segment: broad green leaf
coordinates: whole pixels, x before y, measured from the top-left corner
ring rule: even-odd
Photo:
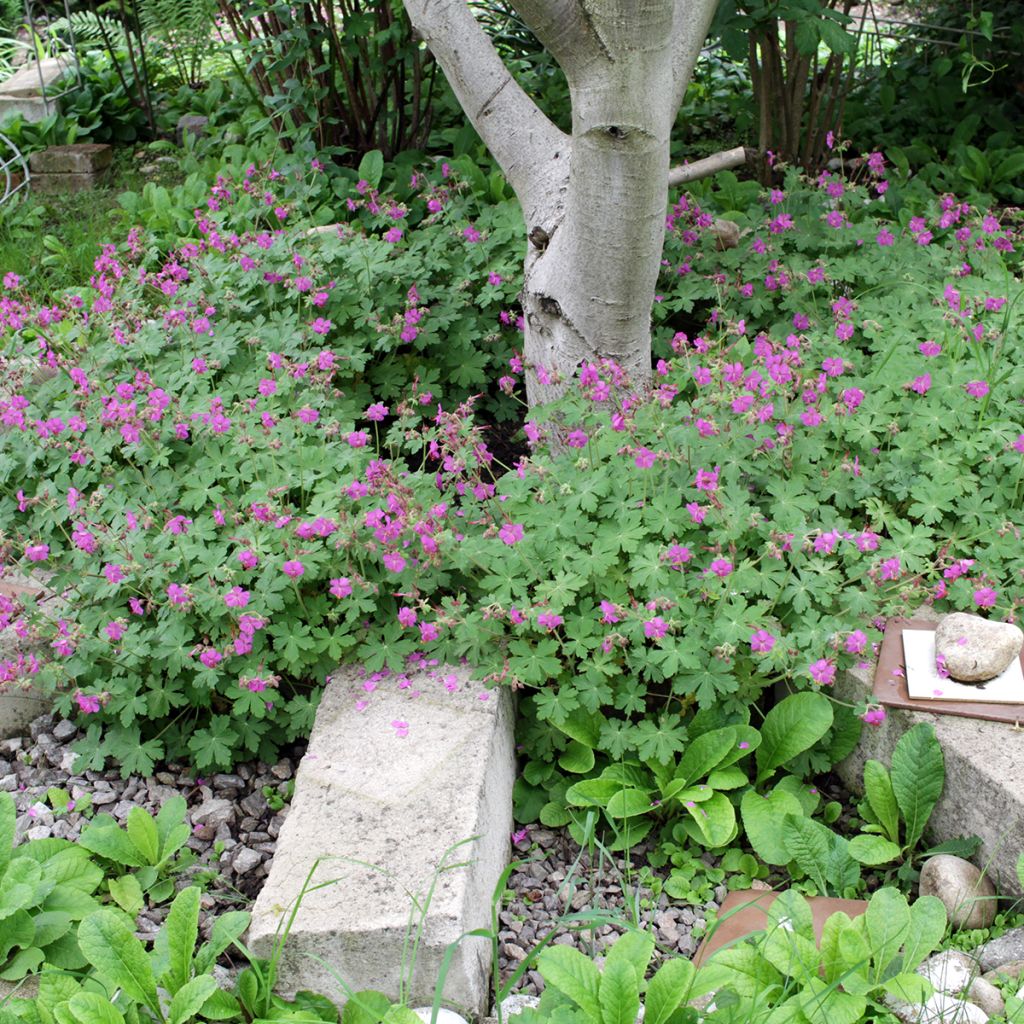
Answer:
[[[857,861],[862,864],[872,866],[889,863],[900,857],[900,846],[880,836],[875,835],[861,834],[849,840],[849,853]]]
[[[195,958],[195,970],[197,974],[210,971],[217,958],[243,934],[250,924],[250,913],[243,911],[229,911],[218,916],[214,922],[208,942],[203,945]]]
[[[606,807],[612,796],[624,789],[621,782],[602,776],[597,778],[584,780],[573,785],[566,791],[565,798],[567,802],[576,806],[591,806]]]
[[[651,799],[648,793],[633,789],[621,789],[610,797],[606,806],[606,813],[613,818],[627,818],[650,813],[652,809]]]
[[[192,968],[192,962],[198,935],[200,892],[198,886],[191,886],[180,891],[173,901],[164,926],[166,937],[168,960],[166,972],[161,979],[162,986],[173,995],[189,980]]]
[[[5,919],[0,934],[0,965],[5,962],[13,949],[18,948],[25,948],[32,944],[35,934],[35,926],[33,916],[26,910],[19,910]]]
[[[655,941],[647,932],[633,931],[628,931],[618,938],[606,955],[606,965],[621,961],[629,963],[634,969],[638,978],[642,979],[645,975],[655,948]]]
[[[136,916],[143,907],[145,902],[141,887],[136,877],[130,873],[116,878],[109,879],[107,885],[111,896],[118,906],[131,916]]]
[[[794,858],[785,842],[782,826],[787,814],[798,816],[804,814],[798,799],[790,793],[776,789],[763,798],[751,789],[744,793],[740,804],[742,819],[749,843],[758,857],[768,865],[785,865]]]
[[[378,148],[365,153],[360,162],[358,169],[359,178],[366,181],[370,188],[376,189],[380,183],[384,167],[384,158],[382,153]]]
[[[190,980],[174,993],[171,1002],[168,1015],[168,1024],[182,1024],[199,1013],[208,999],[218,988],[217,984],[211,975],[204,974]]]
[[[184,821],[187,805],[183,797],[175,796],[163,803],[156,817],[156,824],[160,842],[160,858],[167,856],[186,842],[191,833]],[[182,827],[185,831],[184,839],[180,839]]]
[[[605,716],[599,712],[588,713],[580,709],[564,722],[558,723],[557,728],[578,743],[591,748],[597,748],[599,743],[600,730],[607,720]]]
[[[539,819],[542,824],[548,827],[557,828],[562,827],[572,820],[572,814],[564,803],[557,801],[549,801],[542,806],[539,815]]]
[[[367,989],[356,992],[346,1002],[342,1012],[340,1024],[378,1024],[383,1018],[391,1007],[391,999],[382,992]]]
[[[93,853],[124,866],[141,867],[146,865],[146,860],[126,833],[114,823],[93,822],[83,830],[78,840],[81,846]]]
[[[675,779],[689,785],[707,776],[732,750],[736,742],[736,732],[731,726],[707,732],[688,743],[675,773]]]
[[[44,962],[44,952],[34,946],[20,950],[0,972],[0,979],[7,981],[18,981],[27,976],[38,973]]]
[[[768,712],[761,729],[761,743],[756,752],[759,778],[764,778],[796,756],[808,749],[825,735],[833,721],[831,702],[823,693],[809,691],[790,694]]]
[[[919,723],[906,732],[897,743],[893,752],[891,778],[893,791],[906,826],[904,841],[906,849],[914,849],[921,836],[944,786],[944,757],[931,725]]]
[[[12,796],[7,792],[2,792],[0,796],[0,876],[2,876],[11,858],[15,835],[16,807]]]
[[[751,782],[748,774],[740,767],[733,765],[726,768],[717,768],[707,776],[707,785],[713,789],[727,791],[741,788]]]
[[[904,944],[902,968],[907,971],[915,970],[941,943],[945,934],[947,923],[946,908],[936,896],[920,896],[910,908],[910,925],[909,934]]]
[[[40,865],[33,860],[21,858],[13,858],[9,863],[5,872],[0,880],[0,922],[20,910],[33,906],[36,902],[35,894],[41,879]]]
[[[68,1003],[68,1008],[76,1020],[84,1024],[125,1024],[123,1015],[108,999],[95,992],[81,991],[72,996]]]
[[[726,845],[734,838],[737,832],[735,809],[727,797],[721,793],[713,793],[708,800],[701,802],[684,803],[684,807],[688,812],[695,823],[706,845],[713,849]]]
[[[202,1009],[202,1016],[207,1020],[215,1021],[226,1020],[234,1020],[242,1017],[241,1007],[236,997],[225,991],[217,989],[207,1000]]]
[[[831,984],[839,979],[843,971],[843,966],[839,946],[841,934],[850,924],[850,918],[842,911],[831,913],[824,923],[819,948],[821,956],[821,963],[824,979]]]
[[[794,889],[782,891],[772,902],[767,911],[767,923],[766,927],[770,930],[775,928],[792,931],[801,936],[813,941],[815,937],[812,912],[809,904],[804,896]]]
[[[613,962],[609,959],[602,973],[599,991],[599,1000],[601,1008],[601,1024],[633,1024],[640,1007],[639,988],[641,979],[632,965],[627,960],[617,960]]]
[[[126,824],[127,834],[146,864],[154,865],[159,861],[160,847],[159,835],[155,821],[142,807],[132,807],[129,811]]]
[[[874,966],[873,979],[879,982],[887,966],[898,954],[902,945],[910,939],[911,914],[905,896],[893,887],[882,887],[873,894],[864,915],[868,943],[872,952]]]
[[[129,997],[157,1012],[159,1007],[154,976],[147,955],[141,943],[112,911],[102,910],[92,914],[81,922],[78,933],[79,946],[96,973],[109,985],[122,988]]]
[[[741,998],[750,998],[781,981],[781,974],[753,945],[741,943],[717,951],[706,966],[702,966],[695,979],[694,996],[729,984]]]
[[[564,771],[575,774],[583,774],[589,771],[594,767],[595,759],[594,751],[591,747],[574,740],[569,745],[565,752],[559,758],[559,765]]]
[[[662,965],[649,982],[645,1000],[645,1024],[666,1024],[669,1018],[684,1002],[694,981],[696,970],[691,961],[680,958],[665,960]]]
[[[73,921],[69,914],[61,912],[49,911],[33,915],[34,929],[34,934],[32,938],[32,944],[40,948],[44,948],[59,939],[71,929]]]
[[[923,976],[915,973],[904,972],[896,975],[886,980],[881,987],[888,993],[901,1001],[913,1004],[923,1004],[932,993],[932,987]]]
[[[571,947],[558,945],[545,948],[538,957],[538,963],[546,982],[568,997],[595,1021],[601,1019],[601,1009],[599,997],[600,981],[599,971],[590,958]]]
[[[801,815],[787,814],[783,822],[783,840],[796,864],[813,880],[821,895],[828,895],[827,875],[830,850],[829,830],[818,823]]]
[[[883,828],[888,839],[895,843],[899,843],[899,811],[888,771],[880,762],[869,760],[864,765],[864,782],[865,794],[870,808]]]

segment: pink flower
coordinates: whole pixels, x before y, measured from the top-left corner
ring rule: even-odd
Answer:
[[[878,726],[886,719],[886,712],[884,707],[878,706],[871,706],[859,717],[867,724],[871,726]]]
[[[404,627],[409,627],[416,624],[417,620],[417,614],[414,609],[407,607],[403,607],[398,610],[397,616],[399,623]]]
[[[751,650],[758,653],[767,653],[771,651],[777,642],[776,637],[765,629],[762,628],[755,631],[751,636],[750,640]]]
[[[660,616],[656,616],[651,619],[644,622],[644,628],[645,638],[659,640],[665,636],[669,629],[668,623]]]
[[[834,683],[836,668],[829,660],[821,658],[817,660],[809,666],[809,672],[813,680],[821,685],[831,685]]]
[[[354,448],[365,447],[369,440],[369,435],[363,431],[354,431],[347,434],[347,441],[350,446]]]
[[[233,608],[241,608],[247,606],[251,596],[248,591],[239,586],[235,586],[228,591],[224,596],[224,601],[227,606]]]
[[[340,599],[346,598],[352,594],[352,587],[350,579],[345,577],[331,579],[330,584],[330,592],[333,597]]]
[[[311,330],[315,333],[321,335],[325,335],[332,329],[333,325],[331,321],[327,319],[318,317],[310,325]]]
[[[255,552],[248,549],[243,549],[237,553],[238,560],[245,569],[250,570],[254,568],[258,565],[259,559]]]
[[[927,393],[931,386],[931,379],[930,374],[925,374],[915,378],[909,385],[910,390],[914,391],[919,394],[923,395]]]
[[[635,464],[638,468],[645,469],[649,469],[655,464],[656,458],[656,453],[645,447],[639,447],[635,453]]]
[[[972,397],[979,398],[983,397],[989,393],[989,386],[987,382],[983,380],[975,380],[968,382],[965,386],[965,390],[968,395]]]
[[[122,622],[115,620],[111,620],[104,628],[107,635],[110,640],[116,642],[124,635],[126,627]]]
[[[898,579],[901,573],[901,566],[899,558],[889,558],[881,562],[879,567],[880,573],[880,580],[894,580]]]
[[[421,639],[422,642],[431,642],[436,641],[439,637],[439,628],[436,623],[428,622],[420,622],[419,626]]]
[[[206,648],[200,655],[199,661],[207,668],[213,668],[222,660],[222,656],[219,651],[211,648]]]
[[[176,583],[172,583],[168,585],[166,593],[170,602],[175,605],[184,605],[188,604],[190,600],[189,595],[186,589]]]
[[[605,624],[613,624],[620,622],[619,610],[615,604],[606,600],[602,600],[600,606],[602,613],[601,622]]]
[[[77,526],[72,534],[72,541],[75,546],[89,554],[94,553],[97,547],[97,543],[94,536],[87,530],[81,526]]]
[[[997,600],[997,591],[990,587],[983,587],[974,591],[973,596],[974,603],[980,608],[990,608],[994,606]]]
[[[892,246],[895,242],[895,238],[888,228],[883,228],[876,236],[876,241],[879,246]]]
[[[695,489],[711,492],[716,491],[718,486],[718,479],[719,467],[716,466],[713,471],[702,469],[698,469],[694,483]]]
[[[382,558],[384,564],[391,572],[398,573],[402,572],[407,563],[405,558],[400,552],[386,552]]]
[[[25,552],[25,556],[28,561],[35,562],[45,561],[49,553],[49,547],[45,544],[39,544],[31,545],[26,545]]]
[[[100,700],[98,696],[94,695],[79,693],[75,693],[75,700],[81,713],[88,714],[100,712]]]
[[[368,407],[365,414],[366,418],[373,422],[380,422],[384,420],[389,413],[388,407],[381,403],[374,403]]]
[[[563,617],[555,613],[543,612],[538,614],[537,619],[538,625],[549,630],[553,630],[564,623]]]
[[[918,349],[921,354],[929,358],[937,356],[941,353],[941,346],[933,340],[929,340],[919,344]]]
[[[854,630],[847,638],[844,646],[847,653],[854,654],[860,654],[865,650],[867,642],[867,637],[861,630]]]
[[[300,421],[307,424],[311,424],[317,421],[319,417],[319,412],[311,407],[302,407],[294,414]]]
[[[588,442],[588,436],[583,430],[577,430],[569,433],[566,442],[569,447],[578,448],[584,448]]]
[[[722,558],[717,558],[711,562],[711,564],[709,568],[710,572],[722,578],[724,578],[731,574],[734,568],[731,562]]]
[[[275,380],[266,378],[264,378],[259,381],[258,388],[259,393],[264,396],[269,396],[274,394],[277,390],[277,384]]]
[[[304,567],[301,561],[297,560],[289,560],[284,563],[281,570],[288,576],[294,579],[304,575]]]
[[[506,523],[498,530],[498,535],[505,544],[510,546],[522,540],[524,536],[524,530],[522,525],[518,523]]]

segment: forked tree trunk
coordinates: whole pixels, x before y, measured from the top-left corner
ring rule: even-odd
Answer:
[[[501,166],[521,203],[528,233],[522,301],[526,324],[524,348],[528,399],[532,406],[556,398],[581,363],[612,359],[627,372],[634,387],[644,387],[651,378],[650,315],[663,244],[672,124],[718,0],[514,0],[513,5],[565,71],[572,102],[572,134],[560,132],[516,84],[463,0],[403,0],[414,26],[433,51],[466,113]]]

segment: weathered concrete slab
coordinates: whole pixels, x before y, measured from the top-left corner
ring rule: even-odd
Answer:
[[[102,185],[109,174],[105,169],[96,172],[82,173],[35,173],[31,174],[29,185],[32,192],[39,194],[50,194],[73,193],[91,190]]]
[[[304,896],[278,968],[282,992],[306,988],[324,992],[343,1004],[346,995],[327,968],[354,990],[371,987],[397,997],[403,963],[409,967],[412,943],[405,944],[415,898],[423,902],[445,855],[455,844],[477,837],[449,854],[446,863],[459,865],[437,876],[407,997],[412,1005],[431,1003],[446,947],[474,928],[489,927],[491,896],[510,855],[511,793],[515,774],[511,698],[506,690],[487,691],[463,669],[437,668],[384,679],[366,679],[355,669],[339,670],[326,687],[306,754],[299,767],[291,810],[279,837],[272,870],[254,908],[248,943],[257,955],[269,957],[280,920],[320,857],[313,881],[339,880]],[[474,1014],[485,1012],[490,980],[490,941],[475,937],[462,941],[451,965],[444,989],[445,1002]]]
[[[37,123],[43,120],[56,109],[56,102],[47,100],[40,96],[19,97],[0,94],[0,125],[20,116],[27,123]]]
[[[110,166],[113,158],[113,148],[110,144],[94,143],[75,144],[54,146],[29,154],[29,165],[33,176],[41,174],[85,174],[99,172]]]
[[[895,745],[904,732],[918,722],[932,723],[944,754],[946,774],[945,789],[930,822],[930,832],[940,841],[963,835],[978,834],[983,843],[973,861],[986,870],[1000,894],[1022,894],[1014,866],[1024,846],[1024,730],[1007,724],[947,715],[926,714],[887,708],[886,719],[878,726],[864,728],[859,746],[837,769],[846,784],[857,793],[863,790],[863,764],[870,758],[889,765]],[[874,661],[868,667],[839,674],[835,686],[835,697],[855,703],[870,695],[875,669]],[[934,617],[917,612],[914,617]]]
[[[33,97],[47,94],[71,65],[67,58],[51,57],[24,66],[13,75],[0,83],[0,96],[15,97]]]

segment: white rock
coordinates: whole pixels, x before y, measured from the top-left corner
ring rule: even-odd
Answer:
[[[465,1018],[453,1011],[443,1007],[439,1008],[436,1020],[436,1024],[468,1024]],[[421,1007],[414,1008],[412,1012],[416,1014],[424,1024],[431,1024],[432,1018],[432,1007]]]
[[[973,1003],[962,1001],[945,993],[936,993],[923,1004],[912,1004],[886,999],[886,1003],[904,1024],[987,1024],[989,1017],[985,1012]]]
[[[964,613],[953,613],[943,617],[936,628],[935,635],[936,656],[944,659],[945,668],[954,680],[971,683],[988,681],[1001,674],[1019,655],[1024,644],[1024,633],[1018,626],[1008,623],[993,622],[976,615]]]
[[[969,986],[972,976],[977,973],[977,963],[966,954],[958,950],[948,950],[932,956],[917,968],[917,973],[926,978],[937,992],[952,994],[960,993]]]
[[[970,929],[985,928],[991,925],[996,915],[997,905],[993,883],[976,866],[961,858],[946,853],[929,858],[922,866],[919,883],[919,895],[934,895],[943,902],[951,925],[955,928]]]
[[[538,1006],[540,1001],[539,997],[527,994],[517,993],[512,993],[505,997],[501,1003],[501,1015],[503,1019],[519,1014],[522,1010],[527,1008],[534,1009]]]

